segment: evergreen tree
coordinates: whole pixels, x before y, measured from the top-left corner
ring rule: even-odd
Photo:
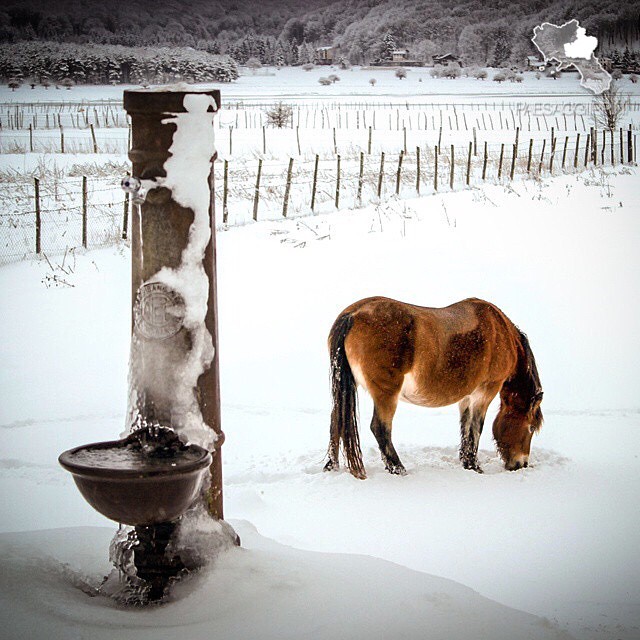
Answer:
[[[392,59],[392,51],[396,50],[397,46],[395,40],[391,34],[387,33],[384,37],[382,43],[382,58],[388,60]]]

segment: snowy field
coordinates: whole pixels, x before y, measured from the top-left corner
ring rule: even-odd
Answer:
[[[640,278],[640,196],[638,167],[616,166],[538,180],[523,180],[416,198],[408,193],[363,208],[230,228],[218,233],[219,310],[224,443],[225,515],[241,535],[244,547],[221,554],[209,568],[176,590],[173,601],[158,610],[128,611],[88,595],[108,571],[108,545],[116,527],[89,508],[55,458],[61,451],[79,443],[117,438],[124,426],[129,335],[130,254],[125,245],[41,261],[25,261],[0,267],[0,387],[3,391],[0,409],[0,638],[140,638],[195,639],[295,638],[371,640],[393,638],[573,638],[582,640],[635,639],[640,637],[640,579],[638,489],[640,308],[636,299]],[[360,482],[345,472],[322,474],[330,406],[326,336],[335,317],[351,301],[378,294],[430,306],[442,306],[472,295],[493,301],[529,335],[545,391],[545,425],[533,442],[530,468],[505,472],[490,436],[496,405],[490,408],[479,456],[484,476],[463,470],[457,459],[457,407],[431,411],[402,404],[395,419],[394,442],[409,474],[400,478],[386,474],[369,428],[371,401],[360,395],[361,435],[369,479]],[[415,92],[414,87],[396,79],[392,72],[375,70],[380,79],[375,89],[340,72],[343,81],[327,89],[367,96]],[[247,76],[224,90],[234,97],[277,96],[276,76]],[[581,91],[575,74],[557,81],[529,79],[558,94]],[[3,170],[29,166],[35,154],[6,154],[1,157]],[[292,80],[283,85],[304,100],[312,100],[312,81]],[[460,90],[480,81],[427,79]],[[19,89],[14,98],[24,102],[41,90]],[[506,92],[512,88],[486,80],[483,88]],[[120,98],[121,87],[103,88],[102,96]],[[122,155],[103,157],[105,161],[124,162]]]

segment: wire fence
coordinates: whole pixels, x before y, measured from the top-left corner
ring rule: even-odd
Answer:
[[[591,130],[586,133],[564,134],[542,139],[512,137],[504,142],[470,139],[464,143],[416,146],[393,152],[366,153],[362,151],[323,157],[290,157],[285,161],[260,158],[249,160],[227,158],[215,163],[215,199],[218,226],[242,225],[252,221],[311,215],[343,209],[352,209],[386,201],[394,197],[405,198],[445,191],[476,187],[486,183],[508,184],[512,180],[544,177],[580,171],[595,166],[611,166],[637,163],[637,135],[632,128],[615,132]],[[131,201],[119,188],[119,176],[98,178],[23,178],[0,183],[0,265],[41,254],[57,255],[79,247],[92,248],[111,245],[129,236]]]

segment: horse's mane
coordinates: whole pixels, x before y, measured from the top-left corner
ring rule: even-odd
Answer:
[[[541,428],[543,420],[542,412],[540,408],[543,392],[541,383],[535,359],[526,334],[516,327],[518,334],[521,350],[513,377],[505,382],[505,387],[513,394],[519,398],[520,402],[524,403],[524,410],[532,412],[532,430],[536,431]]]

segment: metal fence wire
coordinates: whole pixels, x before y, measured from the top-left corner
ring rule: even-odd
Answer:
[[[405,197],[477,186],[484,183],[505,184],[515,179],[536,178],[581,171],[586,168],[637,163],[637,138],[631,129],[615,133],[592,130],[588,133],[563,134],[541,140],[522,136],[516,145],[512,138],[505,142],[468,140],[465,144],[424,145],[394,152],[366,153],[352,149],[343,156],[265,160],[222,159],[215,163],[215,194],[217,223],[229,226],[245,224],[253,220],[276,219],[285,216],[301,216],[347,208],[351,209],[379,203],[394,197]],[[119,187],[120,175],[97,178],[53,176],[49,179],[7,176],[0,181],[0,265],[41,254],[58,255],[79,247],[94,248],[109,246],[128,236],[131,205],[129,198]]]

